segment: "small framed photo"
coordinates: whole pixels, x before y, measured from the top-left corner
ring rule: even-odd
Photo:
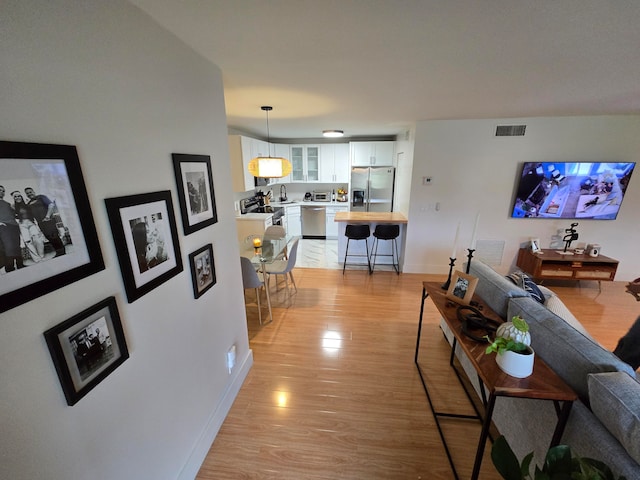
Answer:
[[[44,335],[65,395],[68,405],[74,405],[125,361],[129,355],[115,297],[112,296],[89,308],[45,332]]]
[[[531,251],[534,253],[542,253],[542,249],[540,247],[540,242],[539,238],[531,238],[530,243],[531,241]]]
[[[76,147],[68,145],[46,144],[0,141],[0,269],[0,312],[6,311],[70,284],[104,269],[104,262]]]
[[[207,244],[189,255],[189,261],[191,268],[192,280],[194,295],[196,299],[200,297],[216,283],[215,265],[213,255],[212,244]]]
[[[183,270],[182,261],[170,190],[157,192],[105,199],[106,206],[123,279],[128,302],[131,303],[165,282]]]
[[[172,156],[177,187],[184,234],[188,235],[217,222],[217,216],[210,156],[173,153]]]
[[[446,294],[446,298],[448,299],[464,305],[469,305],[473,296],[476,286],[478,282],[478,278],[459,271],[455,271],[452,278],[449,288]]]

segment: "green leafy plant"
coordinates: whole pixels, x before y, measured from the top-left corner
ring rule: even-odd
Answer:
[[[627,480],[622,476],[616,478],[609,467],[602,462],[594,459],[573,456],[569,446],[565,445],[560,445],[550,448],[547,453],[543,467],[536,466],[533,476],[530,471],[530,465],[533,458],[533,452],[524,457],[522,463],[519,462],[504,436],[500,436],[494,442],[491,453],[492,462],[504,480]]]
[[[526,344],[514,340],[510,338],[506,338],[499,336],[492,341],[489,336],[485,336],[490,345],[486,349],[485,353],[488,354],[495,352],[502,355],[507,351],[511,351],[525,354],[530,352]],[[524,319],[517,315],[511,318],[513,319],[511,321],[514,327],[521,332],[525,333],[529,331],[529,325]]]

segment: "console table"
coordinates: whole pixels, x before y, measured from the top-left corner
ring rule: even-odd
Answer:
[[[440,422],[440,417],[457,418],[474,418],[480,420],[482,424],[471,480],[477,480],[490,427],[496,399],[501,396],[528,399],[540,399],[554,401],[558,415],[558,419],[551,443],[552,447],[559,443],[573,403],[578,396],[536,355],[532,376],[522,379],[509,376],[500,369],[495,361],[494,354],[486,355],[484,351],[488,345],[471,339],[462,332],[462,326],[457,317],[457,307],[445,297],[446,293],[437,282],[423,282],[422,299],[416,344],[415,361],[433,416],[455,478],[459,480]],[[478,411],[473,403],[477,416],[453,414],[436,410],[432,402],[428,387],[418,360],[424,309],[424,301],[430,297],[442,317],[453,333],[454,339],[451,356],[449,362],[470,400],[471,393],[467,390],[458,370],[453,363],[456,345],[466,354],[477,374],[480,385],[486,387],[481,389],[484,414]],[[473,298],[482,308],[483,315],[494,320],[504,321],[478,297]],[[433,368],[443,368],[439,365]],[[485,389],[489,396],[486,398]]]
[[[526,273],[537,279],[559,279],[582,280],[613,281],[616,273],[619,262],[612,258],[601,255],[594,257],[584,254],[563,255],[552,249],[545,249],[538,253],[534,253],[528,248],[520,248],[516,265]]]

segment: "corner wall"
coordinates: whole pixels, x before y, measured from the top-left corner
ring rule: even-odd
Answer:
[[[533,237],[540,238],[543,248],[548,248],[553,234],[570,226],[571,221],[550,219],[509,219],[516,179],[523,162],[548,161],[607,161],[638,162],[617,219],[613,221],[579,220],[579,242],[598,243],[602,246],[602,253],[620,260],[616,280],[628,281],[640,276],[640,262],[636,251],[640,242],[640,157],[640,116],[595,116],[591,117],[572,117],[427,121],[417,123],[411,192],[405,272],[446,273],[458,222],[461,222],[457,265],[462,265],[463,250],[469,247],[476,216],[480,212],[478,240],[505,241],[502,262],[496,268],[506,273],[515,262],[519,245]],[[522,137],[495,137],[496,125],[527,124],[526,135]],[[432,186],[422,186],[422,176],[432,176]],[[440,210],[433,208],[438,202]]]
[[[10,0],[3,2],[0,29],[0,137],[4,140],[76,145],[107,269],[0,315],[0,478],[13,480],[126,479],[160,479],[193,478],[251,365],[235,230],[222,78],[218,68],[189,49],[139,10],[123,0],[41,0]],[[185,271],[128,305],[104,204],[104,198],[163,190],[171,190]],[[42,333],[110,295],[116,296],[131,357],[72,408],[67,405]],[[211,155],[219,223],[187,236],[183,236],[171,156],[173,152]],[[210,241],[213,245],[217,284],[196,301],[193,296],[187,255]],[[230,376],[225,367],[226,351],[234,343],[237,347],[238,364]]]

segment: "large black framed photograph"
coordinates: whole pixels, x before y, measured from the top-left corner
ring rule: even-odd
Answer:
[[[104,269],[104,263],[77,152],[76,146],[0,141],[0,276],[0,312],[4,312]]]
[[[188,235],[217,222],[217,215],[210,157],[205,155],[197,155],[173,153],[172,156],[177,187],[184,234]]]
[[[131,303],[157,287],[182,271],[183,267],[170,190],[157,192],[105,199],[106,206],[123,279],[128,302]]]
[[[116,299],[112,296],[89,308],[48,330],[44,334],[50,353],[61,383],[68,405],[72,406],[76,403],[110,374],[129,357],[123,329],[117,306]]]
[[[214,261],[212,244],[207,244],[189,255],[189,261],[191,268],[192,280],[194,295],[196,299],[200,297],[216,283],[215,265]]]

